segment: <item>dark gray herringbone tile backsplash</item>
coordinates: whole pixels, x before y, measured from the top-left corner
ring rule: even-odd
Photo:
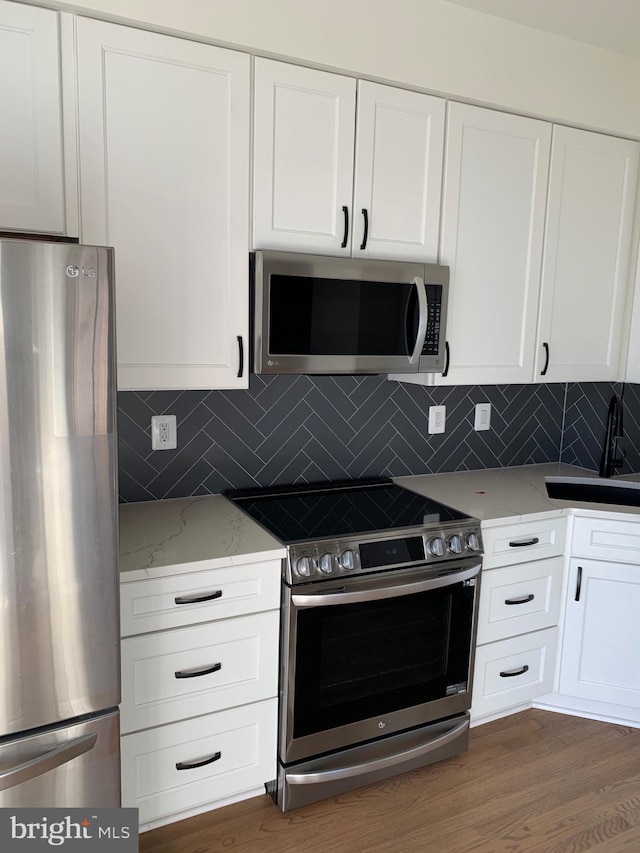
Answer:
[[[615,386],[609,384],[472,386],[433,389],[388,381],[383,377],[264,377],[251,375],[249,391],[120,392],[119,399],[120,494],[123,502],[222,492],[228,488],[289,483],[499,467],[560,460],[597,468],[609,396]],[[178,450],[157,452],[150,449],[150,421],[152,414],[175,413],[178,424]],[[626,386],[625,398],[628,405],[625,427],[640,438],[640,401],[634,386]],[[443,435],[427,434],[429,405],[447,406],[447,429]],[[485,400],[492,404],[491,431],[473,431],[474,405]],[[629,451],[630,462],[637,471],[640,461]]]
[[[387,475],[392,476],[560,461],[595,469],[599,466],[609,397],[624,386],[604,383],[451,387],[433,389],[388,381],[383,377],[263,377],[251,375],[249,391],[122,392],[118,395],[119,413],[120,492],[123,502],[222,492],[230,488]],[[624,389],[627,462],[623,472],[640,471],[640,386],[626,385]],[[152,414],[175,413],[178,424],[178,450],[158,452],[150,450],[150,421]],[[429,405],[447,406],[447,429],[443,435],[427,434]],[[491,431],[473,431],[474,404],[487,401],[492,404]]]

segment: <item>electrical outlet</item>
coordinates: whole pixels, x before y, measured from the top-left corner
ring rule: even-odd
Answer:
[[[164,415],[160,416],[153,416],[151,421],[152,450],[168,450],[177,448],[177,428],[175,415]]]
[[[428,431],[430,434],[445,433],[446,406],[429,406],[428,427]]]
[[[475,411],[474,430],[479,431],[490,430],[491,406],[487,401],[486,403],[480,403],[475,405]]]

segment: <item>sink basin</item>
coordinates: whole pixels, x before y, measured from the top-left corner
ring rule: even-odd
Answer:
[[[640,506],[640,483],[612,479],[593,477],[576,477],[546,476],[545,481],[548,496],[552,498],[570,501],[579,501],[630,506]]]

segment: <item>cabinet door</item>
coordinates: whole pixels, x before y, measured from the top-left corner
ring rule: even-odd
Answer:
[[[424,262],[437,261],[444,136],[445,100],[366,81],[358,81],[358,94],[354,199],[353,256]]]
[[[450,104],[448,133],[445,151],[445,180],[441,248],[441,262],[451,266],[451,278],[447,334],[450,350],[449,372],[443,382],[453,384],[532,382],[551,125],[540,121],[460,104]]]
[[[257,57],[255,62],[254,190],[253,247],[259,249],[286,249],[294,251],[350,255],[352,222],[352,199],[356,81],[350,78]]]
[[[638,618],[640,607],[640,566],[572,558],[570,568],[560,680],[560,693],[567,695],[631,707],[640,707],[640,625]]]
[[[64,211],[60,73],[57,12],[0,0],[0,230],[19,230],[33,232],[65,233]]]
[[[554,130],[542,280],[536,375],[541,381],[603,381],[618,379],[621,332],[628,271],[638,165],[639,143],[576,129],[556,126]],[[547,361],[545,342],[550,350],[546,375],[541,375]]]
[[[184,40],[81,18],[78,22],[78,77],[81,220],[82,241],[114,245],[116,261],[118,376],[120,389],[247,388],[247,366],[241,364],[241,345],[246,351],[248,323],[248,255],[250,59],[247,55]]]

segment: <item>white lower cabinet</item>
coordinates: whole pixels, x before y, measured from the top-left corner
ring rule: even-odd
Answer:
[[[493,526],[483,530],[484,556],[478,617],[478,626],[473,688],[472,721],[476,723],[514,712],[528,706],[533,699],[551,691],[554,683],[564,573],[565,517],[556,517]]]
[[[138,807],[141,830],[158,826],[259,793],[276,774],[280,562],[276,560],[251,564],[213,568],[203,563],[203,570],[121,583],[121,604],[123,613],[121,739],[123,806]]]
[[[634,708],[640,708],[640,576],[640,565],[591,560],[575,557],[571,558],[560,679],[560,694]]]
[[[472,716],[476,718],[491,714],[495,715],[510,708],[520,706],[534,698],[549,692],[553,685],[558,631],[556,627],[478,647],[476,654]]]
[[[122,644],[123,701],[121,707],[121,730],[127,732],[268,698],[277,683],[279,613],[274,611],[236,619],[125,639]]]
[[[478,643],[483,644],[534,631],[558,624],[561,606],[561,594],[564,564],[563,556],[556,558],[507,567],[488,572],[483,576],[478,623]]]
[[[141,829],[152,820],[155,825],[178,819],[181,813],[193,814],[198,807],[203,811],[214,806],[217,799],[221,805],[249,790],[254,790],[275,777],[277,698],[133,734],[122,737],[122,805],[138,807]]]

